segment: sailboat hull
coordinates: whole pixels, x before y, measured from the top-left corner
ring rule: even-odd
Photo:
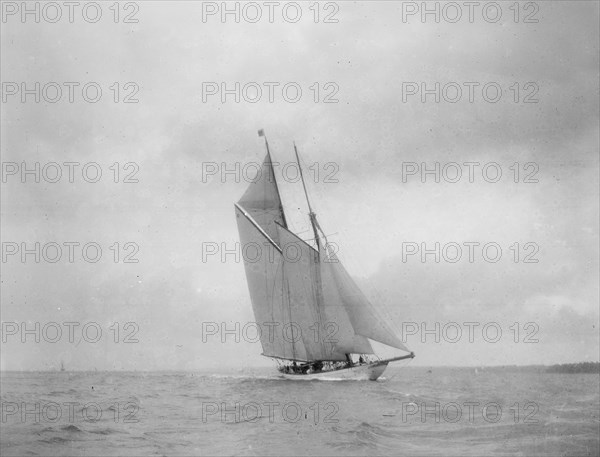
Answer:
[[[352,367],[335,370],[312,373],[300,374],[292,374],[282,373],[281,375],[284,379],[293,380],[319,380],[328,381],[351,380],[370,380],[375,381],[380,377],[387,367],[388,363],[387,361],[383,362],[377,362],[369,364],[357,365]]]

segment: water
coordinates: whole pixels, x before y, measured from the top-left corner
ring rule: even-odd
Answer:
[[[277,379],[273,368],[225,374],[201,373],[130,373],[116,372],[2,373],[2,403],[1,454],[5,456],[21,455],[92,456],[116,455],[329,455],[502,456],[506,455],[545,456],[599,456],[599,428],[600,391],[598,374],[550,374],[538,369],[409,368],[391,366],[379,381],[296,382]]]

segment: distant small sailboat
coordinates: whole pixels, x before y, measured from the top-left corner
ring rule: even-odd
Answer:
[[[266,155],[260,171],[235,207],[240,240],[244,249],[248,246],[271,247],[269,255],[261,255],[257,260],[244,258],[245,270],[256,323],[260,328],[260,339],[264,355],[278,360],[281,377],[295,380],[328,379],[377,380],[390,362],[414,357],[414,353],[407,348],[362,292],[333,252],[310,204],[296,145],[294,148],[308,208],[315,246],[300,238],[288,225],[272,163],[268,142],[265,136]],[[409,354],[383,360],[375,359],[370,339],[401,350]],[[258,136],[265,137],[261,129]],[[354,360],[353,355],[359,355],[358,360]],[[295,252],[292,259],[288,252]]]
[[[64,363],[65,362],[61,361],[61,366],[60,371],[63,372],[65,371],[65,368]]]

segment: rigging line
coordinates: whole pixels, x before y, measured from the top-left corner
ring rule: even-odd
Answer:
[[[307,166],[306,162],[303,157],[300,157],[297,151],[296,145],[294,141],[294,147],[296,155],[298,162],[300,174],[301,174],[305,192],[307,197],[308,202],[308,194],[307,189],[304,178],[302,172],[302,167],[311,170],[310,166]],[[315,186],[311,186],[311,192],[313,195],[322,196],[322,193],[315,190]],[[309,210],[316,213],[311,207],[310,201],[309,204]],[[314,207],[314,200],[313,205]],[[318,177],[318,171],[317,174]]]
[[[310,214],[311,224],[313,227],[313,231],[315,231],[315,238],[311,238],[315,243],[319,244],[319,236],[315,229],[315,225],[318,230],[322,234],[326,244],[328,244],[327,236],[318,222],[316,218],[317,213],[313,210],[309,199],[307,190],[306,181],[303,176],[301,161],[304,165],[304,168],[312,169],[310,167],[306,167],[306,162],[299,155],[296,145],[294,141],[294,148],[298,165],[299,167],[299,171],[305,193],[309,209]],[[311,187],[312,191],[319,196],[323,196],[323,193],[319,191],[319,187]]]
[[[298,235],[311,231],[310,229],[307,229],[299,232],[295,232],[296,235]],[[310,237],[309,239],[311,239]]]
[[[295,142],[293,144],[299,171],[305,194],[310,214],[313,214],[313,212],[310,201],[305,181],[303,175],[303,168],[300,162],[300,158],[298,152]]]
[[[339,235],[339,232],[332,232],[334,233],[327,234],[323,233],[324,237],[329,237]],[[307,238],[307,240],[313,240],[314,242],[315,238],[313,237],[309,237],[311,238]],[[309,230],[307,230],[298,233],[304,233],[308,231]]]
[[[390,381],[394,379],[400,372],[397,373],[392,376],[393,377],[387,378],[386,376],[387,381]],[[413,362],[414,359],[411,358],[411,359],[406,360],[406,364],[404,365],[407,365]]]
[[[317,203],[317,210],[319,207],[319,202],[326,201],[325,194],[322,190],[322,186],[316,185],[324,182],[320,180],[321,176],[320,164],[318,162],[314,162],[311,166],[317,166],[317,170],[316,175],[313,170],[313,180],[310,181],[311,193],[314,196],[319,197],[313,201],[313,207],[315,200]],[[309,166],[307,166],[307,163],[302,156],[300,160],[305,169],[314,170]],[[338,168],[335,172],[339,171],[339,165],[337,162],[333,162]],[[326,165],[332,162],[328,162],[324,164]],[[319,211],[315,211],[315,213],[319,214]],[[339,182],[337,181],[331,181],[334,182]]]

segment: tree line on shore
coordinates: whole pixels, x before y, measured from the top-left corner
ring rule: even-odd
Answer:
[[[551,365],[546,371],[552,373],[600,373],[600,362],[582,362],[578,363]]]

